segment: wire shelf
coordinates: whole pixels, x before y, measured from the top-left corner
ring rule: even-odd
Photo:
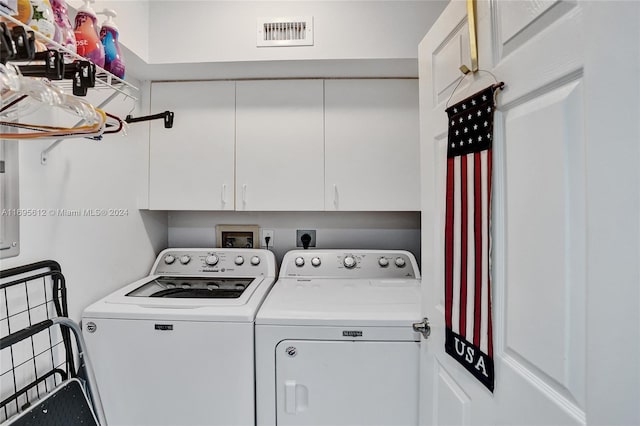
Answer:
[[[136,95],[140,89],[96,65],[96,78],[94,90],[112,90],[120,93],[137,101]],[[81,60],[88,61],[88,59],[81,56],[49,38],[1,10],[0,11],[0,18],[4,19],[22,27],[29,31],[33,31],[37,38],[48,46],[54,48],[72,60]],[[55,84],[65,90],[70,90],[73,83],[69,80],[54,81]]]

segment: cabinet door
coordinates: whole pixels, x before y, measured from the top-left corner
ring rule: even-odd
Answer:
[[[323,122],[323,80],[271,80],[267,81],[237,81],[236,138],[236,184],[237,210],[287,211],[324,210],[324,145]]]
[[[234,144],[235,82],[168,82],[166,83],[153,83],[151,89],[151,112],[169,110],[175,113],[173,129],[165,129],[161,120],[151,121],[150,137],[149,208],[159,210],[234,210],[233,186],[234,182]]]
[[[385,211],[416,211],[420,209],[419,186],[419,151],[418,80],[386,80],[329,80],[325,82],[325,157],[326,161],[325,202],[326,210]]]

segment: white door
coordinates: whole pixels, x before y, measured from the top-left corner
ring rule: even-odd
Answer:
[[[237,81],[236,138],[236,210],[269,211],[324,211],[324,140],[323,117],[323,80],[262,80],[262,81]]]
[[[638,288],[639,225],[638,134],[638,5],[633,2],[495,1],[477,3],[479,66],[506,83],[506,89],[498,95],[493,150],[492,282],[495,389],[493,394],[444,352],[444,199],[446,163],[447,120],[444,107],[462,75],[457,68],[463,63],[470,66],[466,2],[453,0],[419,46],[420,82],[423,255],[423,313],[431,320],[432,334],[421,346],[421,424],[638,424],[640,417],[637,402],[640,398]],[[480,72],[463,80],[449,104],[455,103],[494,82],[489,74]]]
[[[419,344],[414,341],[344,341],[312,340],[282,340],[275,348],[277,424],[281,426],[375,426],[410,426],[418,423],[418,401],[415,397],[420,383],[414,369],[419,357]]]
[[[411,79],[375,79],[353,80],[325,80],[325,210],[378,211],[419,211],[419,166],[418,81]]]
[[[234,123],[235,113],[235,83],[227,81],[206,81],[202,82],[154,82],[151,86],[151,108],[154,113],[169,110],[175,113],[173,129],[166,129],[162,120],[156,120],[150,123],[149,182],[149,208],[156,210],[234,210],[234,157],[235,135]]]

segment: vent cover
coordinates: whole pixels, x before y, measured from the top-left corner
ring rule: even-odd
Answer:
[[[313,46],[313,17],[306,16],[303,17],[257,18],[257,46]]]

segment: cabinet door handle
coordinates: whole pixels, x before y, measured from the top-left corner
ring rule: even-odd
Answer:
[[[222,185],[221,196],[221,203],[223,207],[226,203],[226,189],[227,185],[225,184]]]
[[[333,203],[335,208],[338,209],[339,199],[338,189],[337,184],[334,184],[333,186],[334,194],[334,198]]]
[[[247,188],[247,184],[243,184],[242,187],[242,198],[243,208],[246,204],[246,198]]]

